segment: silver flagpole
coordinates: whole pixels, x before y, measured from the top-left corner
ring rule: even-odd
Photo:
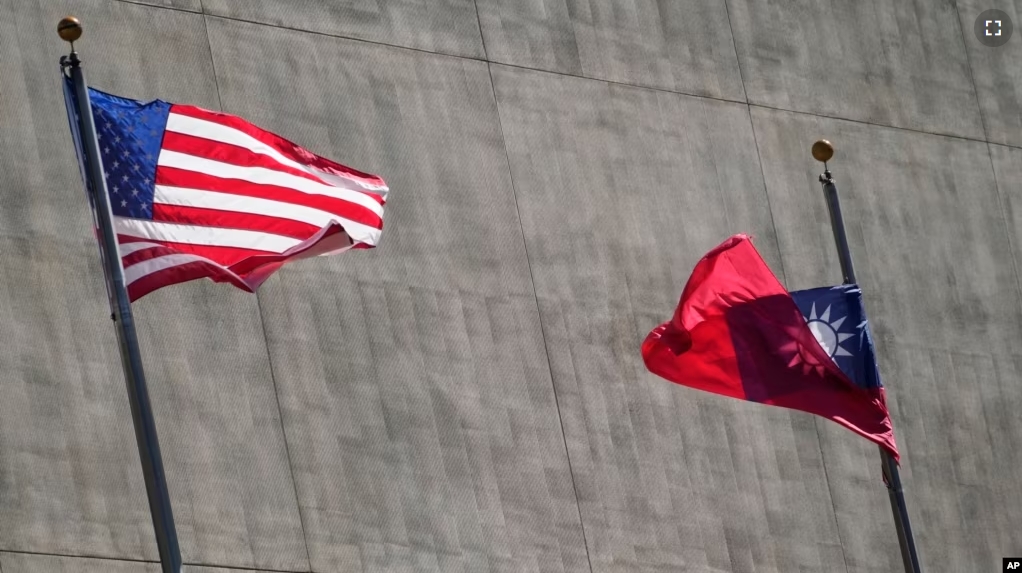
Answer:
[[[887,487],[906,573],[920,573],[921,570],[913,536],[898,467],[889,452],[881,447],[880,451],[883,477]],[[818,140],[812,147],[812,157],[824,164],[824,173],[819,177],[827,204],[844,283],[849,284],[856,283],[856,278],[845,231],[837,189],[831,173],[827,167],[827,162],[833,157],[834,149],[828,140]]]
[[[71,53],[61,58],[62,69],[69,70],[74,91],[81,148],[86,165],[87,187],[93,202],[95,217],[100,233],[101,249],[111,311],[116,328],[139,454],[163,573],[180,573],[182,563],[151,405],[146,385],[132,313],[112,220],[112,214],[87,86],[80,60],[72,44],[82,35],[82,27],[77,18],[69,16],[61,20],[58,26],[59,37],[71,44]]]

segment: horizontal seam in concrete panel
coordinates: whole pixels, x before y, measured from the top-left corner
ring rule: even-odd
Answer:
[[[1022,146],[1017,146],[951,134],[928,131],[905,127],[879,123],[838,116],[833,116],[742,101],[687,93],[683,92],[594,78],[590,78],[576,75],[497,62],[487,62],[493,65],[497,65],[509,68],[532,71],[538,73],[573,78],[581,80],[599,82],[612,85],[677,95],[694,98],[730,103],[776,111],[834,120],[845,121],[865,125],[921,134],[982,143],[989,143],[1022,150]]]
[[[314,35],[341,39],[375,45],[405,50],[438,56],[442,56],[465,60],[484,62],[484,58],[476,58],[467,56],[427,50],[425,49],[387,43],[368,39],[328,33],[289,26],[277,24],[272,24],[240,18],[215,14],[204,14],[204,16],[211,18],[216,18],[229,21],[246,23],[248,24],[286,30]],[[124,2],[129,0],[118,0]]]
[[[233,571],[252,571],[260,573],[309,573],[308,571],[292,570],[284,570],[235,566],[219,564],[195,563],[185,563],[182,565],[189,566],[200,567],[214,569],[223,569]]]
[[[843,117],[826,115],[810,112],[794,110],[760,104],[750,103],[749,106],[768,110],[785,112],[800,115],[826,119],[850,122],[869,126],[878,127],[913,133],[980,143],[992,143],[985,140],[944,133],[933,132],[911,128],[890,125]],[[997,144],[1007,147],[1022,148],[1005,144]]]
[[[709,100],[733,103],[810,116],[847,121],[861,124],[888,128],[910,132],[985,143],[990,143],[1018,149],[1022,147],[1003,143],[951,134],[935,132],[906,127],[873,122],[833,115],[827,115],[806,111],[789,109],[751,102],[701,95],[649,86],[596,78],[500,62],[409,47],[358,38],[260,22],[237,18],[211,14],[202,14],[207,18],[215,18],[259,26],[263,26],[375,45],[444,57],[483,62],[514,68],[603,83]],[[182,8],[145,4],[131,0],[115,0],[120,2],[160,9],[179,11],[191,14],[197,13]],[[984,125],[984,138],[988,137]],[[485,41],[483,45],[485,54]]]
[[[709,100],[747,105],[747,101],[735,100],[705,95],[693,94],[691,93],[648,86],[640,84],[634,84],[599,78],[593,78],[591,77],[518,65],[494,61],[488,63],[515,69],[527,70],[542,73],[565,77],[598,82],[619,86],[641,89],[670,94],[678,95]]]
[[[20,551],[16,550],[6,550],[0,549],[0,554],[11,554],[50,557],[77,559],[91,559],[96,560],[146,564],[159,563],[156,561],[151,561],[147,560],[105,556],[84,554],[73,554],[46,552]]]
[[[124,3],[125,3],[154,8],[160,8],[189,13],[196,14],[200,12],[194,10],[190,10],[185,8],[173,6],[157,5],[152,4],[135,0],[117,0]]]
[[[128,563],[149,564],[159,564],[159,561],[154,561],[124,558],[118,558],[90,555],[76,555],[59,553],[20,551],[0,550],[0,554],[23,555],[72,559],[85,559],[101,561],[108,561]],[[301,571],[260,568],[208,563],[186,562],[182,565],[207,568],[225,569],[235,571],[256,571],[260,573],[309,573]]]
[[[728,99],[654,87],[642,84],[635,84],[560,72],[496,61],[489,60],[487,55],[483,59],[441,52],[437,52],[411,47],[365,39],[298,28],[249,20],[241,18],[205,13],[205,17],[214,18],[260,26],[283,29],[298,32],[358,42],[433,55],[489,63],[508,67],[545,73],[567,77],[607,83],[607,84],[624,86],[705,99],[746,105],[746,101]],[[175,8],[154,6],[146,4],[145,6],[175,10],[182,10]],[[116,0],[123,2],[135,3],[130,0]],[[484,55],[486,49],[483,41]]]
[[[1022,149],[1022,146],[1017,146],[951,134],[928,131],[867,121],[839,116],[833,116],[742,101],[688,93],[620,82],[610,80],[598,79],[552,71],[496,62],[488,62],[491,64],[516,69],[532,71],[539,73],[604,83],[606,84],[677,95],[694,98],[737,104],[745,106],[827,119],[851,122],[865,125],[921,134],[982,143],[989,143],[1011,148]]]

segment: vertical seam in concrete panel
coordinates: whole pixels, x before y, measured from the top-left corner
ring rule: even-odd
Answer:
[[[847,557],[843,540],[841,534],[839,519],[833,492],[833,487],[830,479],[821,438],[820,433],[820,418],[814,415],[813,417],[814,423],[814,428],[817,438],[818,449],[820,453],[821,461],[821,466],[823,467],[825,480],[828,487],[828,492],[834,516],[834,523],[839,545],[841,549],[842,559],[846,572],[848,569]]]
[[[774,236],[778,249],[781,277],[782,282],[786,285],[787,281],[784,266],[783,256],[780,250],[781,248],[776,228],[776,223],[773,212],[766,180],[762,157],[755,127],[754,119],[751,113],[751,106],[747,104],[746,105],[755,145],[757,152],[757,158],[759,162],[763,184],[763,188],[771,221],[771,227],[773,228]]]
[[[781,278],[787,289],[787,281],[784,266],[784,259],[776,227],[776,223],[773,212],[761,153],[755,126],[755,122],[751,112],[751,104],[746,103],[758,158],[760,166],[764,192],[778,250]],[[817,439],[818,448],[830,499],[832,510],[834,517],[834,523],[846,573],[848,566],[844,543],[842,539],[837,509],[834,499],[833,488],[829,475],[820,433],[818,417],[814,416],[814,429]]]
[[[1022,302],[1022,283],[1020,283],[1018,265],[1016,261],[1016,248],[1011,231],[1011,226],[1008,220],[1008,209],[1001,191],[995,168],[993,163],[991,143],[988,141],[986,144],[986,149],[991,170],[995,185],[995,190],[1000,208],[1002,222],[1004,226],[1004,230],[1009,248],[1009,252],[1016,281],[1016,295],[1019,301]]]
[[[960,11],[957,4],[957,0],[953,2],[955,8],[957,21],[962,41],[962,45],[966,58],[967,65],[969,69],[974,96],[981,121],[981,126],[984,136],[984,141],[989,142],[989,135],[986,126],[982,107],[979,100],[978,89],[975,81],[975,77],[971,62],[965,34],[962,24]]]
[[[966,37],[962,24],[960,11],[956,0],[954,4],[955,8],[970,75],[983,130],[988,158],[995,185],[995,190],[1000,208],[1005,233],[1009,248],[1009,252],[1016,281],[1016,295],[1018,300],[1022,302],[1022,284],[1019,279],[1018,265],[1016,259],[1016,246],[1012,238],[1011,227],[1008,220],[1006,205],[1002,194],[993,162],[991,145],[983,111],[979,98],[978,87],[975,80],[975,75],[971,63],[971,57],[968,50]]]
[[[540,308],[536,283],[529,256],[527,243],[512,172],[505,134],[503,128],[492,73],[492,64],[487,61],[487,68],[491,85],[491,91],[500,130],[502,143],[505,149],[505,157],[507,164],[509,179],[511,183],[513,197],[519,221],[526,261],[529,271],[539,323],[548,365],[548,370],[551,380],[551,388],[554,396],[563,443],[577,509],[589,570],[593,572],[592,562],[579,501],[577,489],[562,417],[556,387],[553,380],[554,374],[545,330],[543,326],[543,315]]]
[[[268,363],[273,390],[277,406],[281,430],[289,472],[291,478],[303,544],[306,552],[307,570],[312,571],[312,565],[304,523],[304,518],[301,508],[301,504],[297,489],[297,482],[295,478],[292,459],[289,448],[278,391],[271,352],[269,346],[265,324],[265,320],[258,292],[255,294],[262,332],[266,349]],[[224,112],[222,98],[219,88],[219,83],[212,51],[212,47],[208,30],[207,17],[200,1],[200,8],[204,11],[201,15],[206,35],[214,81],[217,93],[219,109]]]
[[[742,70],[740,58],[737,52],[737,41],[731,21],[729,9],[726,0],[724,2],[725,12],[727,17],[729,28],[732,38],[732,43],[740,76],[740,80],[742,85],[745,102],[748,105],[749,99],[744,80],[744,76]],[[750,122],[751,120],[751,111],[750,113]]]
[[[294,473],[293,464],[283,419],[283,413],[281,408],[275,374],[265,326],[265,320],[260,301],[259,294],[255,293],[260,321],[266,347],[269,369],[275,397],[288,466],[293,488],[303,543],[305,548],[308,567],[308,571],[312,572],[312,565],[304,523],[304,516],[302,512],[300,500],[297,489],[297,482]]]
[[[473,3],[475,10],[477,18],[477,25],[479,29],[481,45],[482,45],[484,52],[484,60],[488,63],[490,62],[486,48],[485,37],[483,30],[479,13],[478,0],[474,0]],[[491,88],[492,86],[492,75],[491,77]]]
[[[1016,281],[1016,295],[1019,301],[1022,301],[1022,284],[1019,279],[1018,265],[1016,259],[1016,246],[1012,238],[1011,228],[1007,215],[1007,210],[997,177],[996,170],[993,162],[991,145],[983,111],[979,98],[978,89],[975,79],[975,75],[972,67],[965,34],[962,24],[960,11],[956,0],[954,3],[961,36],[974,92],[983,130],[988,158],[995,185],[995,190],[1000,208],[1005,233],[1009,248],[1009,252]]]

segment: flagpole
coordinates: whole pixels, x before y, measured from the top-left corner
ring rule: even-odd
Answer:
[[[162,573],[180,573],[182,563],[152,409],[146,385],[139,347],[112,220],[112,215],[88,91],[81,63],[72,43],[81,36],[82,28],[77,18],[69,16],[61,20],[58,26],[59,37],[71,44],[71,54],[61,58],[62,68],[69,69],[76,100],[82,149],[86,164],[88,185],[100,234],[101,249],[112,317],[115,322],[135,433],[160,560]]]
[[[887,487],[906,573],[917,573],[921,572],[898,466],[888,451],[880,446],[881,461],[883,478]],[[832,175],[827,166],[827,162],[833,157],[834,149],[828,140],[819,140],[813,144],[811,152],[814,158],[824,164],[824,173],[819,176],[828,208],[836,247],[845,284],[857,283],[844,226],[837,189]]]

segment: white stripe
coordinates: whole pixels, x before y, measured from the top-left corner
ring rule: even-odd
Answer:
[[[196,255],[188,254],[171,254],[142,261],[126,268],[124,272],[125,284],[129,285],[138,280],[148,275],[181,265],[197,262],[204,262],[215,266],[233,275],[234,273],[210,260]],[[234,275],[239,280],[244,282],[244,280]]]
[[[152,248],[158,248],[165,247],[162,245],[154,243],[142,242],[130,242],[132,243],[120,244],[118,246],[119,253],[122,258],[139,251]]]
[[[199,245],[242,248],[281,253],[301,243],[303,241],[284,236],[254,231],[196,226],[120,217],[114,216],[114,225],[117,233],[134,237],[163,241]]]
[[[240,130],[214,122],[189,116],[172,113],[168,117],[166,129],[170,131],[237,146],[250,150],[254,153],[268,156],[280,163],[302,171],[318,177],[326,177],[343,186],[349,188],[353,185],[385,195],[388,187],[376,185],[353,177],[346,177],[340,174],[328,173],[290,159],[271,146]]]
[[[156,185],[155,190],[154,203],[169,205],[220,210],[281,218],[309,224],[321,229],[333,222],[341,224],[350,237],[355,241],[375,245],[381,233],[379,229],[343,218],[325,211],[305,206],[266,199],[231,194],[168,186]]]
[[[195,262],[204,262],[214,266],[233,276],[242,283],[249,284],[246,280],[229,269],[207,258],[198,255],[187,253],[173,253],[136,262],[124,269],[125,284],[129,285],[146,276],[171,268]],[[290,256],[287,260],[298,260],[316,256],[321,256],[338,253],[352,248],[343,234],[321,239],[322,231],[308,241],[309,245],[299,253]],[[168,248],[162,245],[152,243],[139,242],[123,245],[121,254],[122,258],[127,255],[124,248],[136,245],[145,245],[134,250],[136,252],[145,248]],[[120,218],[115,217],[115,221]]]
[[[239,166],[173,151],[161,150],[158,160],[158,165],[186,170],[227,179],[237,179],[259,184],[279,186],[310,194],[315,194],[333,197],[359,205],[382,217],[383,207],[375,200],[361,192],[331,186],[302,177],[262,167]]]

